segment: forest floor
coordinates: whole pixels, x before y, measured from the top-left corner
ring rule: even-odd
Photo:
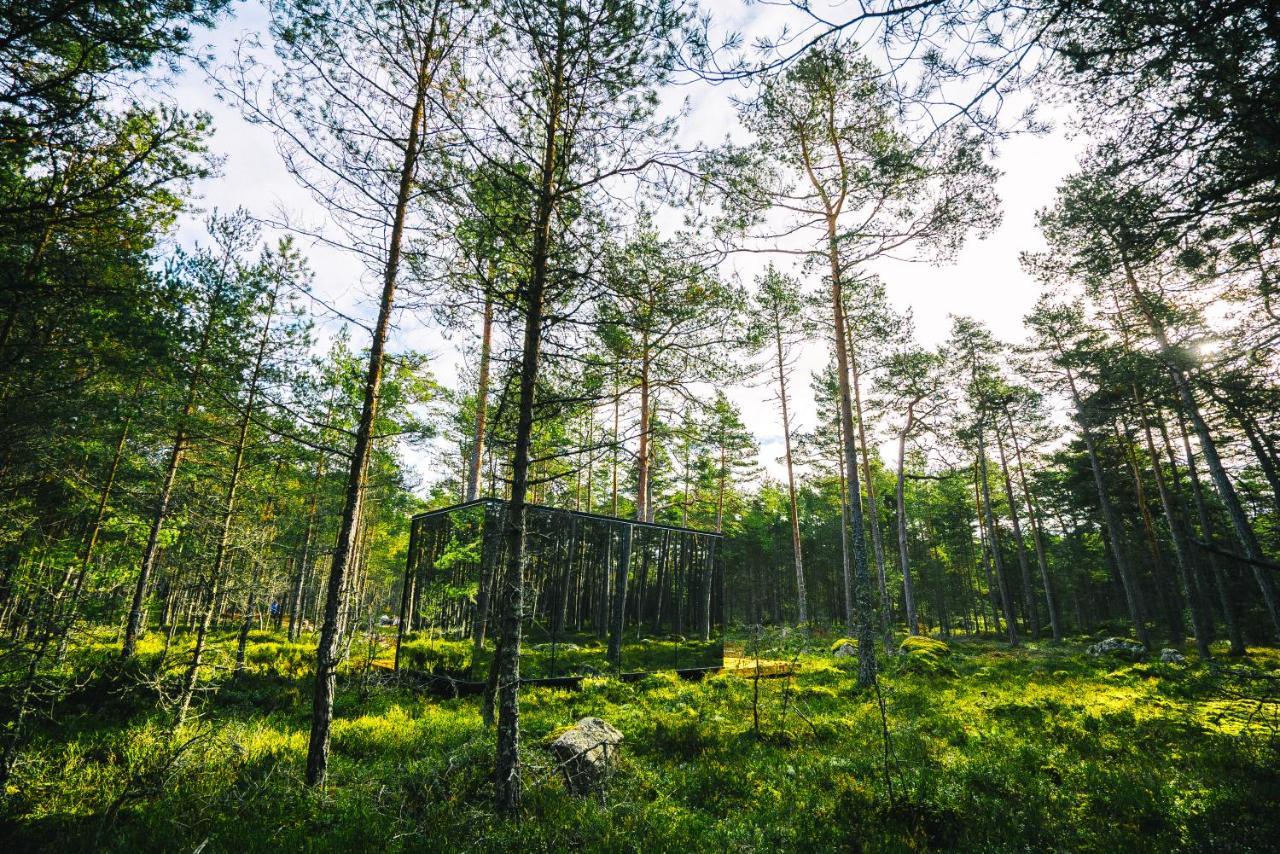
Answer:
[[[225,658],[196,718],[174,738],[160,698],[165,685],[143,677],[159,663],[158,637],[128,673],[121,674],[106,643],[74,652],[56,705],[44,705],[0,807],[0,850],[282,851],[507,850],[709,851],[966,849],[971,850],[1274,850],[1280,835],[1280,652],[1254,648],[1246,662],[1134,663],[1085,655],[1086,639],[1009,649],[989,641],[954,641],[948,654],[902,655],[883,662],[880,690],[891,741],[888,761],[877,692],[856,690],[854,665],[831,657],[824,640],[814,652],[787,652],[794,676],[759,680],[724,673],[695,682],[658,672],[633,683],[590,677],[578,690],[526,689],[521,696],[527,785],[521,822],[498,818],[491,809],[494,736],[481,723],[478,698],[438,699],[395,684],[366,662],[382,653],[353,654],[338,697],[328,787],[313,793],[301,781],[309,728],[311,646],[254,632],[245,673],[232,677]],[[546,744],[565,727],[588,714],[606,719],[626,736],[617,770],[599,797],[571,797],[554,769]],[[219,640],[223,657],[236,645],[229,634]]]

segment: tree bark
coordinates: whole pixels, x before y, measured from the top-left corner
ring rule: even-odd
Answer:
[[[173,726],[175,732],[183,726],[197,685],[208,635],[219,606],[223,571],[230,542],[232,525],[241,477],[244,469],[246,449],[268,345],[278,290],[278,283],[270,295],[263,329],[248,383],[245,405],[239,421],[235,449],[222,512],[213,563],[206,583],[208,602],[199,626],[191,660],[185,674]]]
[[[1162,469],[1160,456],[1157,451],[1142,399],[1135,383],[1132,387],[1135,403],[1138,408],[1147,447],[1156,481],[1159,497],[1174,549],[1176,566],[1183,592],[1191,611],[1193,633],[1198,652],[1203,659],[1208,660],[1211,656],[1209,644],[1209,626],[1203,602],[1193,578],[1193,568],[1189,557],[1180,515],[1177,511]]]
[[[797,591],[798,621],[800,625],[808,624],[807,596],[803,563],[802,547],[798,513],[797,494],[794,472],[786,381],[785,363],[781,329],[782,319],[775,311],[774,324],[779,390],[783,427],[785,459],[788,482],[790,520]]]
[[[536,383],[539,364],[545,294],[551,249],[551,221],[558,194],[556,177],[559,159],[559,141],[565,67],[563,16],[559,27],[545,124],[532,250],[532,269],[525,295],[525,324],[519,386],[520,398],[512,465],[511,498],[505,531],[508,558],[503,580],[499,643],[494,666],[497,676],[498,714],[495,783],[496,804],[499,811],[511,815],[518,811],[523,796],[519,752],[519,665],[523,604],[526,499]]]
[[[1010,512],[1010,519],[1015,540],[1023,591],[1023,601],[1031,635],[1035,639],[1039,639],[1041,629],[1035,599],[1028,559],[1007,459],[1002,435],[997,424],[994,431],[996,437],[1003,481]]]
[[[493,300],[488,286],[486,286],[478,379],[475,405],[476,409],[473,442],[469,464],[465,501],[472,501],[478,499],[480,477],[486,431],[487,405],[490,377],[491,346],[493,317]]]
[[[991,500],[983,428],[980,420],[977,427],[979,478],[985,519],[997,583],[1005,619],[1007,639],[1011,646],[1017,646],[1019,642],[1012,599],[1007,581]]]
[[[166,468],[139,568],[122,643],[121,659],[127,660],[133,657],[142,628],[147,590],[159,551],[159,536],[167,518],[177,474],[185,452],[188,438],[187,426],[195,406],[206,357],[218,316],[221,294],[220,289],[210,303],[209,312],[201,336],[183,408],[179,416],[175,438],[169,453]]]
[[[907,424],[899,435],[898,450],[898,464],[896,484],[897,532],[900,565],[903,576],[904,602],[908,630],[911,635],[918,635],[918,622],[916,614],[913,585],[910,572],[908,548],[908,537],[905,501],[905,462],[907,438],[914,421],[913,409],[909,405],[907,415]]]
[[[1145,611],[1140,592],[1122,546],[1119,524],[1105,486],[1105,482],[1095,443],[1073,373],[1068,369],[1067,376],[1075,410],[1075,417],[1084,439],[1099,502],[1099,507],[1106,527],[1113,560],[1120,577],[1131,619],[1134,624],[1138,641],[1149,649],[1151,645],[1145,622]]]
[[[1020,446],[1010,413],[1006,407],[1005,414],[1015,454],[1015,460],[1020,482],[1027,508],[1028,517],[1032,530],[1033,540],[1039,569],[1045,594],[1052,634],[1054,641],[1059,643],[1063,638],[1056,595],[1051,582],[1039,519],[1038,509],[1028,485]]]
[[[363,402],[348,474],[343,510],[331,565],[325,601],[324,618],[317,650],[317,663],[306,773],[306,784],[315,787],[323,784],[327,767],[338,655],[338,625],[341,597],[351,562],[355,557],[374,430],[384,369],[384,356],[394,303],[404,230],[417,164],[427,88],[430,82],[429,62],[433,61],[437,20],[433,17],[425,48],[419,62],[414,103],[412,108],[394,211],[378,317],[373,332],[365,383]]]

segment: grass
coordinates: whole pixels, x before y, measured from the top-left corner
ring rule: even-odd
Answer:
[[[1085,641],[1009,650],[992,643],[921,644],[884,662],[881,684],[892,734],[891,798],[886,784],[881,723],[874,694],[856,690],[856,662],[832,659],[826,639],[812,641],[793,678],[760,681],[760,731],[753,727],[751,678],[721,673],[695,683],[661,671],[630,684],[608,677],[587,678],[579,691],[532,688],[522,694],[522,726],[527,785],[522,824],[496,817],[490,809],[493,734],[481,726],[478,698],[440,700],[365,681],[357,642],[338,697],[328,787],[316,793],[301,785],[309,721],[310,681],[293,644],[255,633],[240,677],[217,668],[218,691],[205,697],[197,720],[171,739],[154,686],[109,672],[93,646],[76,651],[66,679],[78,686],[41,724],[21,758],[0,814],[0,849],[29,851],[81,849],[243,851],[270,850],[589,850],[625,851],[869,849],[1269,850],[1280,837],[1280,748],[1274,678],[1280,674],[1280,653],[1254,649],[1246,665],[1133,663],[1084,656]],[[606,718],[626,735],[619,768],[601,797],[570,797],[553,770],[547,742],[586,714]],[[235,644],[229,635],[219,641],[223,664]]]

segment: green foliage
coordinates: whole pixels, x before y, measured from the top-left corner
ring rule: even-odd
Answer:
[[[1280,829],[1270,804],[1280,795],[1273,718],[1238,713],[1250,704],[1230,698],[1280,659],[1270,650],[1255,650],[1260,667],[1174,669],[1144,664],[1113,670],[1074,647],[1008,652],[989,644],[952,643],[948,652],[914,638],[902,660],[933,654],[955,667],[950,677],[891,666],[880,677],[897,756],[894,800],[884,790],[879,716],[872,698],[855,692],[855,675],[831,666],[826,653],[802,656],[793,679],[760,679],[761,738],[752,728],[752,679],[724,673],[694,683],[664,671],[630,684],[608,677],[587,678],[579,691],[530,688],[521,695],[528,786],[521,824],[498,818],[491,811],[492,734],[481,725],[477,699],[433,700],[388,683],[361,695],[347,687],[337,697],[330,784],[321,797],[301,784],[310,709],[309,676],[220,677],[198,720],[173,739],[149,700],[109,678],[71,694],[22,754],[5,803],[0,842],[9,850],[137,850],[163,839],[166,847],[218,850],[306,849],[405,850],[476,847],[482,850],[628,850],[639,840],[650,850],[980,849],[1177,850],[1208,848],[1227,840],[1238,850],[1266,850]],[[574,799],[550,767],[547,743],[586,714],[601,716],[625,733],[620,764],[603,799]],[[287,673],[295,645],[263,636],[249,645],[248,658],[267,673]],[[73,652],[77,674],[100,666],[95,647]],[[434,642],[443,659],[467,645]],[[431,649],[432,641],[419,637],[409,649]],[[159,654],[149,637],[140,657]]]

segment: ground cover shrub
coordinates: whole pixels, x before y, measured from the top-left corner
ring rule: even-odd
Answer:
[[[93,655],[68,662],[68,673],[103,670],[97,690],[117,705],[72,702],[39,716],[0,812],[0,848],[14,851],[203,849],[208,851],[305,850],[882,850],[1269,850],[1280,836],[1278,740],[1264,718],[1229,728],[1203,718],[1243,682],[1232,681],[1232,665],[1173,668],[1089,660],[1079,644],[1010,651],[991,642],[952,641],[944,659],[954,674],[917,672],[904,664],[913,654],[888,657],[880,681],[894,744],[887,777],[875,696],[856,690],[856,673],[835,665],[823,644],[801,656],[791,677],[758,680],[726,672],[694,682],[663,671],[629,684],[608,676],[587,678],[578,690],[530,688],[522,693],[523,749],[528,783],[523,824],[497,817],[491,809],[493,733],[482,726],[476,697],[441,700],[387,678],[362,692],[354,670],[340,674],[329,784],[322,793],[301,785],[309,722],[310,674],[293,665],[293,646],[279,636],[248,645],[249,673],[214,668],[197,716],[174,738],[153,694],[116,683]],[[545,744],[577,719],[590,713],[608,720],[625,734],[617,772],[597,799],[567,794]],[[224,664],[235,649],[232,633],[217,640]],[[759,732],[752,723],[753,696],[758,688]]]

